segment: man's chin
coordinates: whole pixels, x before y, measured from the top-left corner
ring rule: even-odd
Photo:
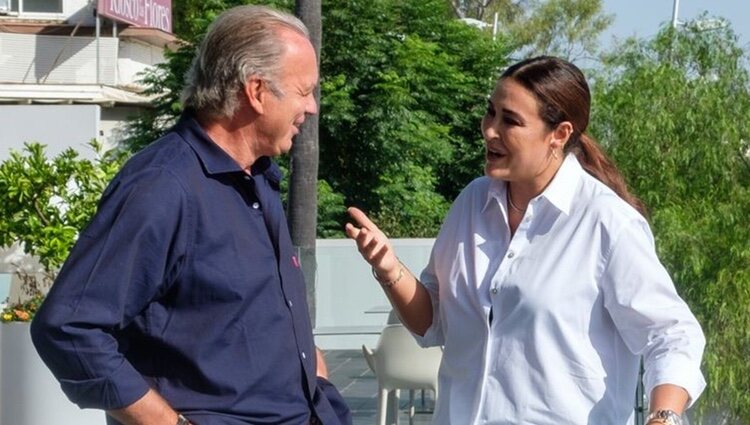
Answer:
[[[294,144],[293,139],[289,138],[284,144],[280,145],[280,154],[288,154],[291,150]]]

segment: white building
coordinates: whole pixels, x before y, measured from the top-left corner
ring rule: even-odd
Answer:
[[[164,49],[176,47],[178,41],[171,33],[171,0],[0,0],[0,162],[8,158],[11,150],[21,150],[26,141],[36,141],[47,145],[49,154],[54,155],[72,146],[87,158],[94,155],[86,144],[95,137],[111,148],[118,141],[127,117],[150,105],[150,98],[141,94],[143,87],[138,84],[139,73],[164,61]],[[0,248],[0,306],[4,302],[10,291],[11,274],[17,264],[35,268],[16,246],[9,249]],[[131,19],[123,12],[140,12],[142,19]],[[160,20],[151,27],[147,26],[154,15]],[[119,17],[119,22],[102,15]],[[97,26],[97,7],[101,9]]]
[[[0,161],[7,158],[10,149],[22,149],[24,141],[36,141],[46,144],[51,155],[55,154],[72,145],[85,155],[90,153],[85,144],[93,137],[111,146],[116,142],[123,129],[124,120],[141,108],[148,107],[150,99],[141,94],[143,88],[138,82],[140,72],[164,61],[164,49],[175,47],[178,41],[171,33],[171,3],[167,0],[99,0],[98,5],[96,0],[0,0]],[[110,20],[113,13],[140,12],[142,18],[157,9],[161,20],[167,24],[168,31],[125,23],[127,19]],[[97,25],[97,5],[101,9]]]

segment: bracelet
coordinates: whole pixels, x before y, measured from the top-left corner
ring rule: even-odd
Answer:
[[[395,285],[403,278],[404,274],[404,269],[403,265],[399,262],[399,274],[394,280],[390,281],[383,281],[377,273],[374,267],[370,268],[375,279],[380,283],[383,288],[388,289],[392,288]]]

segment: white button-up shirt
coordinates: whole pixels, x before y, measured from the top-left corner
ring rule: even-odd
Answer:
[[[656,256],[652,234],[645,219],[603,184],[584,171],[574,156],[569,155],[545,191],[529,203],[524,217],[511,239],[506,208],[506,182],[483,177],[475,180],[457,198],[442,227],[421,280],[430,293],[433,304],[433,323],[423,337],[416,337],[422,345],[445,345],[439,376],[440,395],[433,418],[434,424],[632,425],[640,356],[644,356],[645,372],[644,381],[647,394],[658,384],[671,383],[685,388],[694,402],[706,385],[699,368],[705,341],[701,328],[683,300],[677,295],[672,281]]]

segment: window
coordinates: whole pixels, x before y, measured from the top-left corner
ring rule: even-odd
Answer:
[[[22,13],[62,13],[63,9],[62,0],[11,0],[11,11]]]

